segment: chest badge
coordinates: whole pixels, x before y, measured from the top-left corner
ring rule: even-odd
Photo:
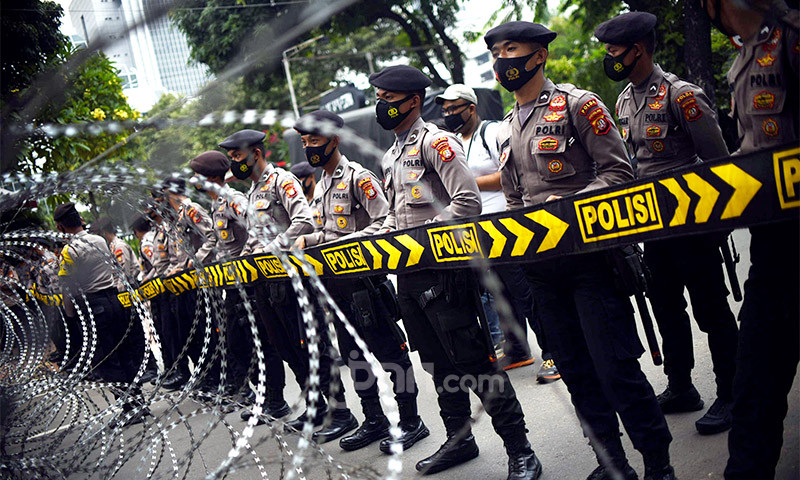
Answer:
[[[344,217],[338,217],[337,220],[337,224],[339,228],[345,228],[347,225],[347,219]]]
[[[665,149],[663,141],[657,140],[652,142],[652,149],[657,152],[661,152]]]
[[[661,100],[665,97],[667,92],[666,90],[666,86],[662,84],[662,85],[659,86],[657,94],[654,98],[656,100]]]
[[[256,208],[259,209],[263,208],[265,205],[265,201],[258,201],[256,204]]]
[[[756,59],[756,61],[761,68],[765,68],[773,65],[776,59],[771,53],[768,53],[762,57]]]
[[[768,136],[773,137],[777,136],[779,132],[779,128],[777,122],[772,118],[767,118],[762,124],[762,129],[764,133]]]
[[[551,112],[551,113],[542,117],[546,122],[555,122],[559,121],[564,118],[564,115],[560,114],[556,112]]]
[[[221,228],[224,227],[224,221],[220,220],[218,221],[217,222],[217,227]]]
[[[224,240],[226,240],[229,236],[228,232],[227,230],[224,230],[220,231],[220,237]]]
[[[768,91],[761,91],[754,97],[753,104],[755,109],[763,110],[764,109],[773,109],[775,100],[775,95]]]
[[[563,163],[559,160],[553,159],[555,160],[551,160],[548,164],[548,170],[552,173],[558,173],[562,171],[563,169]]]
[[[654,101],[656,102],[650,103],[649,102],[648,107],[652,110],[661,110],[659,109],[663,108],[664,104],[658,101]]]
[[[408,158],[409,157],[417,156],[419,153],[419,148],[415,147],[411,148],[407,154]]]
[[[418,199],[422,197],[423,195],[423,191],[421,186],[417,185],[412,187],[411,192],[413,198]]]
[[[417,172],[413,171],[409,171],[406,176],[408,180],[415,180],[417,179],[419,175]]]
[[[763,50],[769,52],[775,49],[780,41],[782,36],[782,32],[780,28],[775,28],[769,40],[763,44],[762,43]]]
[[[225,208],[225,207],[224,203],[223,205],[220,205],[217,211],[220,213],[224,212]]]
[[[548,108],[552,111],[563,111],[566,107],[566,99],[564,95],[558,95],[551,100]]]
[[[339,205],[335,205],[334,208],[334,212],[337,213],[342,213],[344,209],[343,206]]]
[[[661,133],[661,127],[660,127],[656,125],[652,125],[647,128],[646,133],[648,137],[656,137],[660,135]]]
[[[335,187],[339,190],[343,190],[347,189],[347,184],[346,184],[342,181]]]
[[[557,149],[559,142],[556,138],[548,136],[539,141],[538,146],[540,150],[551,151]]]

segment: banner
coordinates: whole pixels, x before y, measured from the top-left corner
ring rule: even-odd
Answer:
[[[508,212],[457,219],[379,235],[331,243],[304,250],[306,259],[321,277],[355,277],[379,274],[404,274],[423,269],[464,268],[474,259],[483,259],[490,264],[529,263],[566,255],[585,253],[638,242],[738,228],[800,218],[800,147],[793,145],[693,165],[654,176]],[[236,286],[238,280],[244,284],[287,279],[288,275],[277,257],[269,254],[256,254],[204,267],[203,274],[191,270],[145,283],[137,291],[142,298],[149,299],[166,292],[177,295],[196,288]],[[297,271],[306,276],[298,257],[288,254]]]

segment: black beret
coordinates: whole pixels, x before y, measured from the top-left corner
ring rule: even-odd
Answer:
[[[190,168],[197,173],[209,177],[224,177],[230,166],[230,160],[222,153],[218,151],[207,151],[190,160]]]
[[[319,127],[319,122],[324,122],[331,126],[338,128],[344,127],[344,120],[338,115],[332,112],[325,110],[318,110],[307,114],[299,118],[294,127],[294,129],[302,135],[311,134],[327,136],[333,136],[330,134],[326,135]]]
[[[243,149],[263,142],[263,141],[266,136],[265,132],[249,129],[241,130],[231,135],[219,144],[219,147],[229,150],[234,149]]]
[[[500,41],[506,40],[517,41],[528,41],[537,43],[546,46],[556,38],[557,34],[540,24],[526,21],[512,21],[500,25],[489,30],[484,37],[488,49],[491,49],[494,44]]]
[[[162,190],[165,194],[168,191],[174,194],[185,195],[186,189],[186,184],[184,179],[179,177],[174,176],[170,176],[165,179],[161,182]]]
[[[304,161],[292,165],[290,169],[291,173],[295,175],[296,177],[301,178],[307,177],[313,175],[315,172],[315,168],[308,163]]]
[[[630,45],[640,40],[653,30],[657,22],[657,17],[649,12],[630,12],[620,15],[602,23],[595,29],[594,33],[596,38],[603,43],[615,45]]]
[[[425,90],[432,83],[429,77],[416,68],[405,65],[398,65],[385,68],[379,72],[369,75],[369,82],[375,87],[390,91],[399,92],[409,92]]]
[[[151,230],[151,224],[148,218],[144,215],[138,214],[134,219],[132,223],[131,222],[131,227],[134,232],[147,232]]]
[[[68,202],[58,206],[54,211],[53,215],[53,219],[58,222],[67,218],[76,216],[81,217],[77,211],[73,202]]]

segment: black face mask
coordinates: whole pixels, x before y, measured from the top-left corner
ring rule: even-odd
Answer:
[[[531,70],[526,70],[526,65],[529,59],[538,52],[538,50],[530,54],[522,57],[506,58],[497,57],[493,67],[498,81],[505,89],[512,92],[521,88],[533,78],[543,64],[538,64]]]
[[[460,112],[444,116],[445,127],[446,126],[448,130],[455,133],[466,125],[466,120],[464,120],[462,116],[464,112],[468,110],[469,106],[470,105],[466,105],[464,109]]]
[[[377,101],[376,110],[376,114],[377,120],[383,129],[388,130],[392,130],[398,126],[410,113],[411,109],[404,113],[400,113],[399,108],[402,104],[410,99],[415,95],[409,95],[404,98],[395,102],[391,102],[381,99]]]
[[[634,45],[630,45],[624,52],[617,56],[613,56],[607,53],[603,60],[604,71],[609,78],[615,81],[620,81],[626,79],[634,68],[640,57],[636,57],[631,65],[625,66],[623,62],[624,57],[630,52]]]
[[[239,180],[244,180],[250,177],[253,167],[250,163],[254,156],[254,152],[251,152],[244,161],[239,162],[237,161],[231,161],[231,165],[230,169],[232,174]]]
[[[308,146],[304,147],[305,155],[310,165],[314,167],[321,167],[329,162],[336,148],[333,148],[330,153],[324,153],[330,142],[330,140],[323,145],[317,146]]]
[[[709,17],[712,24],[716,29],[724,35],[728,37],[732,37],[736,35],[736,33],[728,31],[726,27],[722,24],[721,15],[721,8],[719,0],[714,3],[714,17]],[[704,1],[703,6],[706,11],[707,16],[708,15],[707,10],[705,7],[705,3]],[[711,0],[707,0],[705,1],[711,3]]]

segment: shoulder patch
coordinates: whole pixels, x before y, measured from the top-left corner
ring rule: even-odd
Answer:
[[[594,107],[598,106],[598,101],[593,98],[583,104],[579,111],[580,114],[586,116]]]
[[[152,258],[153,254],[153,251],[151,247],[147,246],[146,245],[143,249],[143,253],[149,258]]]
[[[124,263],[124,257],[122,248],[117,248],[114,252],[114,254],[116,258],[119,263]]]
[[[697,103],[696,99],[692,99],[691,101],[687,101],[682,104],[685,119],[691,122],[701,118],[703,113],[702,110]]]
[[[202,219],[198,211],[194,207],[190,207],[187,213],[188,217],[195,223],[199,223]]]
[[[680,105],[681,105],[686,101],[691,98],[694,97],[694,92],[690,90],[683,93],[678,96],[675,101]]]
[[[596,135],[606,135],[609,131],[611,126],[611,122],[609,121],[604,113],[593,120],[591,122],[593,129],[593,133]]]
[[[373,199],[377,197],[377,192],[373,186],[371,177],[366,177],[358,182],[358,187],[361,188],[365,195],[369,199]]]
[[[289,198],[293,198],[298,195],[297,194],[297,189],[295,188],[294,181],[292,180],[287,180],[281,184],[281,189],[282,187],[285,192],[287,197]]]
[[[443,162],[449,162],[456,156],[449,144],[449,139],[446,137],[441,137],[432,142],[432,147],[438,151],[440,157]]]

